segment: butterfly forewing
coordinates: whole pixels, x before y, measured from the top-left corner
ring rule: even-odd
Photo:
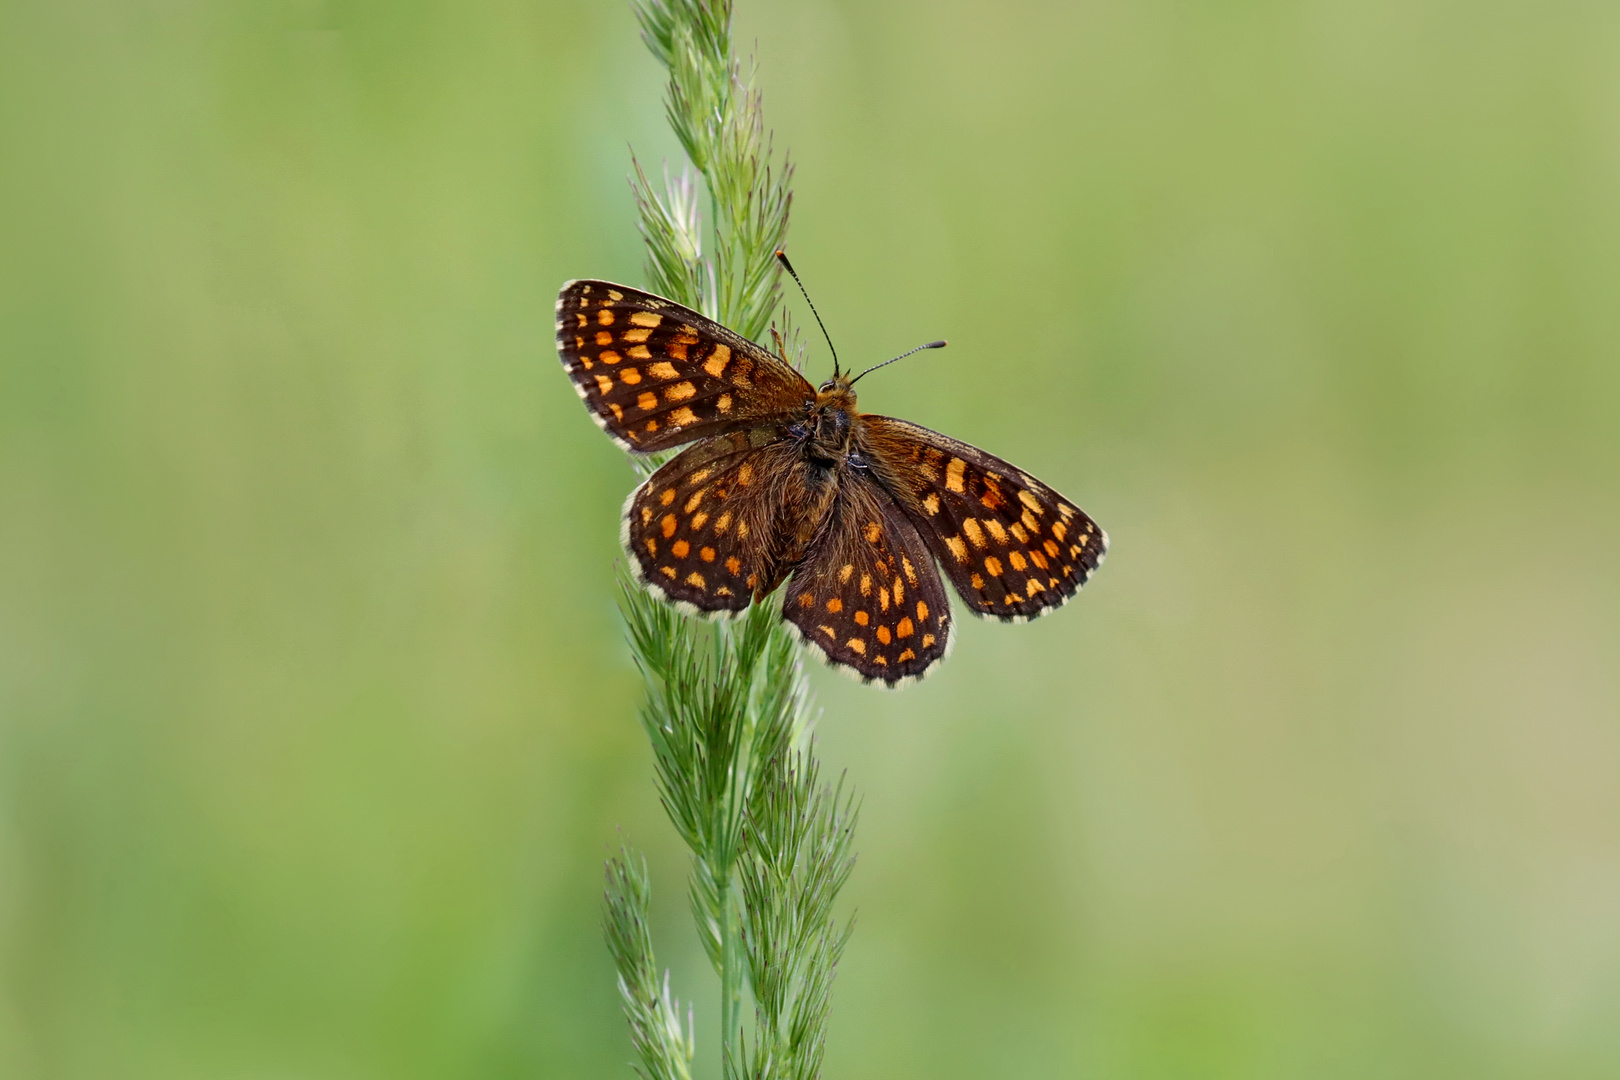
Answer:
[[[1081,588],[1106,554],[1107,536],[1088,515],[1036,479],[984,451],[908,422],[869,414],[862,419],[875,463],[964,600],[975,612],[1014,621],[1036,617],[1063,604]]]
[[[626,286],[590,279],[565,284],[557,303],[557,336],[560,355],[575,387],[596,421],[625,448],[645,452],[665,450],[695,439],[781,418],[814,398],[813,389],[798,372],[757,345],[682,305]]]
[[[640,580],[670,601],[713,614],[741,612],[764,577],[780,494],[767,480],[783,448],[762,429],[710,438],[689,448],[659,469],[632,494],[625,511],[622,541]]]
[[[951,615],[945,590],[918,532],[890,496],[857,472],[845,476],[832,509],[805,560],[783,589],[783,614],[805,640],[820,650],[833,665],[850,669],[861,677],[894,685],[921,677],[947,654],[951,641]]]

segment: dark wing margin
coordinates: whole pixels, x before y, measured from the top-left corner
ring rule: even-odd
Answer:
[[[954,637],[948,597],[922,538],[892,498],[863,476],[845,474],[835,505],[806,557],[782,590],[783,617],[800,638],[821,652],[827,664],[892,689],[927,676],[948,654]]]
[[[594,419],[623,449],[640,452],[662,451],[700,438],[760,423],[781,420],[816,396],[808,381],[784,361],[706,317],[675,302],[630,287],[597,280],[577,280],[564,284],[555,307],[558,352],[573,385]]]
[[[875,469],[901,504],[962,598],[975,613],[1014,623],[1041,616],[1071,600],[1103,561],[1109,541],[1105,532],[1073,503],[1021,470],[982,450],[905,421],[870,414],[862,419]]]
[[[768,482],[769,434],[760,428],[704,440],[671,459],[631,493],[625,505],[620,537],[630,566],[647,590],[686,613],[718,618],[739,614],[747,607],[758,583],[764,578],[779,495]]]

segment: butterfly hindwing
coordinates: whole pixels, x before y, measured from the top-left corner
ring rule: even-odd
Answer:
[[[1062,605],[1081,588],[1106,555],[1108,536],[1093,520],[1058,493],[997,457],[909,422],[867,414],[862,418],[874,464],[896,495],[960,595],[976,613],[1014,622],[1036,617]]]
[[[767,431],[756,429],[710,438],[687,449],[656,471],[627,501],[621,536],[630,564],[643,584],[669,602],[713,615],[735,614],[746,608],[756,587],[765,576],[779,493],[766,480],[781,446],[770,442]]]
[[[557,302],[557,342],[565,368],[596,422],[626,449],[647,453],[667,449],[706,436],[778,419],[815,397],[811,385],[792,367],[750,341],[686,307],[630,287],[591,279],[566,283]]]
[[[891,497],[862,475],[846,474],[832,510],[804,560],[783,589],[783,617],[834,666],[850,669],[863,679],[893,686],[922,677],[949,652],[952,633],[949,601],[932,559],[917,531]]]

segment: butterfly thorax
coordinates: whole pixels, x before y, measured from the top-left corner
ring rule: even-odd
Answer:
[[[838,376],[822,385],[803,422],[795,426],[795,433],[801,439],[805,456],[814,463],[826,467],[835,467],[843,464],[853,450],[859,427],[859,415],[856,409],[856,395],[850,387],[847,376]]]

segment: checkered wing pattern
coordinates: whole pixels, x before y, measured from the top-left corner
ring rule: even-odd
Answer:
[[[963,599],[975,613],[1014,622],[1037,617],[1064,604],[1081,588],[1106,555],[1107,534],[1074,504],[1026,473],[983,451],[908,422],[869,414],[863,418],[874,466],[898,499]]]
[[[771,474],[785,466],[779,459],[785,448],[762,428],[706,439],[669,461],[633,492],[625,507],[621,538],[630,564],[646,587],[685,610],[717,616],[732,615],[746,608],[756,588],[769,577],[768,562],[781,501],[780,488],[768,482]]]
[[[563,365],[596,422],[625,449],[646,452],[665,450],[707,436],[779,419],[816,397],[810,384],[786,362],[689,308],[630,287],[591,279],[566,283],[557,301],[557,342]]]
[[[849,669],[863,679],[894,686],[920,678],[945,657],[951,645],[951,617],[947,594],[919,533],[891,497],[865,476],[850,474],[844,478],[832,510],[804,560],[783,589],[783,616],[805,641],[819,649],[831,665]]]

